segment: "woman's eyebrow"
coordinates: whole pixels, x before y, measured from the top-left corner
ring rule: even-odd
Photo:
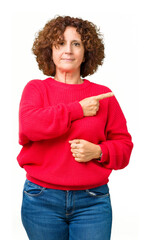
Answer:
[[[74,41],[82,41],[79,39],[73,39],[75,40],[71,40]]]
[[[81,40],[79,39],[75,39],[71,40],[71,42],[75,42],[76,41],[81,42]],[[66,41],[65,38],[64,41]]]

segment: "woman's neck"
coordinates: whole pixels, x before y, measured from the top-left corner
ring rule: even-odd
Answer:
[[[83,83],[83,80],[81,78],[79,73],[62,72],[60,72],[56,71],[56,73],[54,77],[54,79],[60,82],[62,82],[68,84],[79,84]]]

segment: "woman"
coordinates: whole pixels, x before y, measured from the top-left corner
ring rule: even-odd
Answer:
[[[104,47],[102,36],[99,31],[93,23],[77,18],[58,16],[48,22],[35,39],[32,50],[36,57],[39,67],[48,78],[44,80],[32,80],[25,86],[20,103],[19,118],[19,142],[23,147],[17,159],[21,167],[25,169],[27,173],[24,186],[22,208],[22,221],[25,229],[30,240],[109,240],[111,235],[112,213],[108,184],[109,175],[113,169],[122,169],[128,165],[133,145],[130,134],[128,132],[125,118],[117,101],[110,89],[104,86],[91,82],[83,77],[93,74],[103,62],[104,56]]]

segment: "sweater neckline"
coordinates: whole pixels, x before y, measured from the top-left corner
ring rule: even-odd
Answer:
[[[83,83],[77,84],[69,84],[61,82],[58,81],[51,77],[50,78],[49,76],[48,81],[50,81],[51,84],[56,86],[61,87],[65,89],[82,89],[88,87],[90,85],[90,81],[86,79],[83,79]]]

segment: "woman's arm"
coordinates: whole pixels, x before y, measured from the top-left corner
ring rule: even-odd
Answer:
[[[72,121],[83,117],[83,111],[81,106],[78,101],[69,104],[65,104],[61,103],[54,106],[43,107],[43,99],[37,85],[38,80],[31,80],[25,87],[21,98],[19,110],[19,144],[23,145],[31,141],[36,141],[49,139],[57,137],[62,135],[68,131],[71,125]]]
[[[99,145],[102,152],[102,157],[100,163],[105,167],[111,169],[115,169],[115,170],[124,168],[128,165],[133,146],[131,135],[129,133],[127,127],[126,120],[118,102],[115,97],[112,97],[109,101],[108,111],[108,115],[106,127],[105,129],[106,141],[100,143]]]
[[[107,168],[118,170],[116,169],[121,169],[127,166],[129,162],[130,156],[133,146],[132,139],[131,141],[131,136],[128,131],[127,128],[126,121],[122,111],[115,97],[111,97],[109,101],[107,121],[105,131],[106,140],[105,141],[100,143],[101,144],[94,144],[88,141],[81,139],[75,139],[68,142],[71,144],[71,151],[76,161],[81,162],[87,162],[97,158],[102,154],[100,161],[99,159],[99,164],[100,164]]]

